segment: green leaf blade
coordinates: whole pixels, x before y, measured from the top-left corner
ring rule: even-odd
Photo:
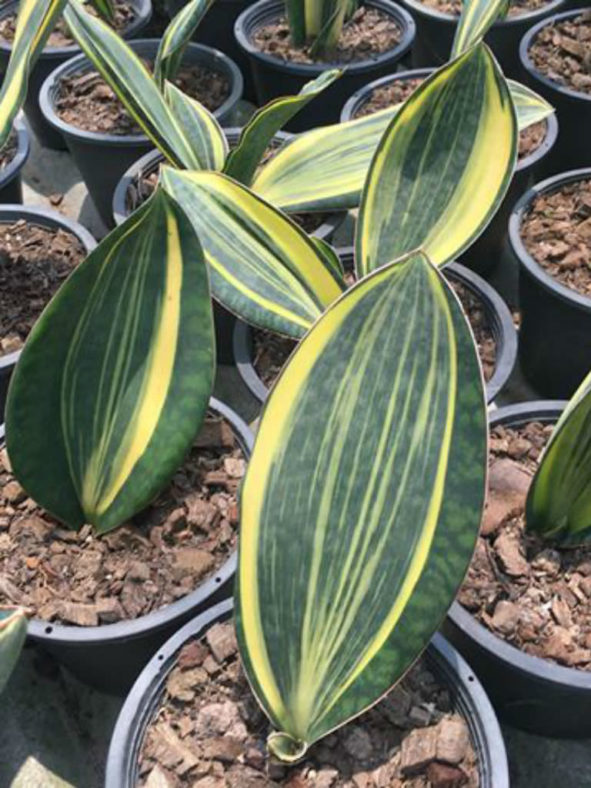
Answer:
[[[161,174],[162,187],[183,206],[201,241],[210,272],[212,293],[225,307],[251,324],[296,338],[303,335],[327,306],[341,294],[345,286],[325,250],[320,251],[313,241],[290,219],[241,185],[220,173],[206,172],[181,172],[165,167]]]
[[[509,186],[517,157],[517,121],[507,85],[486,45],[480,44],[461,57],[436,72],[417,89],[394,118],[376,150],[365,185],[356,233],[356,264],[361,275],[373,270],[393,259],[421,248],[435,264],[442,265],[454,259],[475,240],[493,217]]]
[[[317,78],[305,84],[297,95],[281,97],[272,101],[257,111],[242,131],[238,144],[230,154],[224,168],[226,174],[249,187],[256,171],[267,149],[277,132],[282,129],[289,120],[341,76],[341,70],[333,69],[324,72]]]
[[[267,401],[242,493],[237,615],[237,631],[242,659],[252,688],[276,729],[308,745],[369,707],[405,673],[437,628],[464,577],[477,536],[484,497],[486,466],[486,417],[483,388],[473,341],[455,295],[422,255],[417,254],[384,268],[357,284],[329,309],[297,348]]]
[[[21,608],[0,607],[0,693],[2,692],[16,664],[26,637],[27,625],[25,611]]]
[[[191,148],[203,169],[219,170],[223,168],[228,151],[228,142],[216,118],[201,104],[182,92],[174,84],[167,82],[164,89],[166,101],[184,136],[189,142]]]
[[[176,471],[205,414],[213,382],[214,360],[212,316],[206,267],[198,240],[185,215],[160,189],[149,202],[99,244],[60,289],[31,332],[13,376],[8,396],[6,426],[7,447],[16,477],[41,506],[74,528],[90,521],[100,531],[108,531],[147,505]]]
[[[161,40],[156,59],[154,74],[157,84],[162,88],[165,82],[173,80],[177,73],[186,47],[200,23],[212,4],[214,0],[192,0],[185,5],[181,9],[171,21],[164,32]]]
[[[507,14],[510,4],[509,0],[464,0],[463,8],[456,31],[452,48],[451,60],[467,51],[484,37],[492,25]]]

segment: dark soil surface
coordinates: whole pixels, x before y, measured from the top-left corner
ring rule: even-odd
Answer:
[[[475,554],[468,574],[458,598],[459,602],[485,626],[497,635],[527,653],[566,666],[591,671],[591,547],[560,549],[549,541],[525,532],[524,512],[527,493],[542,451],[552,432],[553,426],[532,422],[517,430],[498,426],[492,431],[488,501]]]
[[[284,61],[299,63],[308,63],[323,62],[341,64],[350,63],[373,58],[380,54],[394,49],[399,43],[401,36],[401,30],[394,18],[376,9],[361,6],[344,26],[337,45],[330,55],[323,59],[319,56],[310,56],[310,46],[298,47],[293,46],[287,21],[283,18],[258,28],[253,35],[253,42],[262,52]]]
[[[115,135],[138,135],[142,133],[140,128],[129,115],[113,91],[96,71],[88,71],[66,77],[61,80],[55,102],[55,109],[61,120],[75,127],[91,132]],[[226,77],[220,73],[198,66],[187,66],[180,70],[174,82],[185,93],[201,102],[209,111],[215,111],[226,99],[230,92],[230,86]]]
[[[76,265],[83,261],[87,253],[77,237],[61,229],[51,229],[20,220],[12,224],[0,224],[0,355],[20,349],[34,324],[44,308]]]
[[[70,34],[69,28],[63,19],[59,18],[46,43],[45,48],[56,48],[77,46],[75,41]],[[119,32],[124,31],[133,23],[136,17],[136,13],[130,4],[117,0],[114,4],[115,16],[113,28]],[[0,39],[10,42],[14,40],[17,18],[16,13],[12,13],[0,20]],[[96,16],[98,15],[93,6],[88,2],[85,9]]]
[[[22,604],[37,618],[82,626],[96,626],[139,617],[184,597],[217,570],[236,547],[238,522],[237,491],[245,469],[245,461],[229,425],[217,416],[210,414],[183,465],[167,488],[150,506],[127,523],[103,536],[96,537],[89,525],[77,532],[67,529],[36,505],[10,473],[6,449],[0,451],[0,604]]]
[[[126,195],[126,208],[131,213],[141,206],[153,193],[157,185],[159,176],[158,172],[154,172],[140,179],[136,178],[129,186]],[[321,213],[297,213],[288,215],[303,228],[306,233],[311,234],[319,228],[333,214]]]
[[[270,388],[277,378],[296,344],[294,340],[260,329],[252,328],[254,349],[253,364],[258,375],[266,387]],[[485,310],[481,302],[465,287],[456,281],[452,281],[452,285],[467,312],[468,318],[476,339],[485,380],[489,381],[494,373],[496,361],[496,343],[489,324]]]
[[[520,232],[525,247],[531,256],[541,265],[546,272],[564,285],[583,295],[591,297],[591,179],[569,184],[554,192],[540,195],[534,200],[530,211],[524,218],[521,225]]]
[[[581,93],[591,94],[591,10],[586,10],[580,16],[544,27],[535,38],[529,50],[530,58],[538,71],[553,81]]]
[[[289,768],[268,758],[265,748],[269,725],[250,690],[239,661],[232,623],[215,624],[202,640],[189,641],[179,653],[177,665],[168,676],[164,695],[145,736],[140,756],[138,785],[143,787],[176,788],[187,786],[195,788],[343,788],[477,788],[479,781],[475,755],[465,720],[451,710],[449,691],[440,684],[421,660],[397,687],[373,709],[314,745],[304,760]]]
[[[535,11],[549,4],[550,0],[510,0],[510,4],[508,16],[516,16]],[[423,4],[443,13],[459,15],[462,9],[462,0],[422,0]]]
[[[421,85],[425,77],[400,79],[373,90],[368,101],[358,108],[354,116],[357,118],[369,115],[381,110],[394,106],[403,102]],[[547,123],[543,121],[532,125],[520,132],[518,155],[519,160],[531,155],[542,143],[547,133]]]
[[[18,149],[18,137],[17,133],[13,131],[9,136],[4,146],[0,150],[0,173],[14,158]]]

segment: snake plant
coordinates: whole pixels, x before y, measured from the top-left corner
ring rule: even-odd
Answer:
[[[26,622],[25,611],[21,608],[0,606],[0,694],[4,688],[16,664],[26,636]]]
[[[344,25],[350,18],[358,6],[357,0],[286,0],[285,5],[291,40],[295,46],[300,47],[307,45],[312,56],[328,57],[337,45]]]

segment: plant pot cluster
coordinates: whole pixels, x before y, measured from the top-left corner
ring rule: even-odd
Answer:
[[[369,788],[421,779],[428,786],[509,787],[507,758],[497,717],[523,730],[555,737],[586,737],[591,731],[591,630],[584,614],[591,605],[591,550],[529,532],[531,490],[538,490],[552,428],[590,396],[585,384],[565,412],[565,405],[591,369],[591,164],[587,139],[591,133],[589,51],[578,59],[576,43],[591,48],[591,18],[557,0],[522,7],[492,27],[486,38],[506,74],[530,83],[556,110],[520,137],[520,156],[496,210],[474,244],[460,244],[438,274],[414,247],[396,259],[424,287],[405,290],[401,314],[415,298],[419,344],[403,319],[400,346],[378,345],[376,325],[391,340],[397,312],[383,308],[397,286],[389,259],[367,269],[389,218],[367,202],[376,183],[365,180],[354,247],[332,249],[351,203],[322,211],[302,209],[291,194],[275,210],[263,174],[275,155],[285,157],[320,126],[354,121],[405,101],[449,59],[458,19],[453,2],[368,0],[345,25],[344,41],[324,57],[290,39],[283,2],[219,0],[184,50],[176,85],[212,113],[206,118],[187,102],[209,142],[207,166],[171,165],[76,46],[46,46],[31,74],[24,114],[43,146],[69,149],[105,226],[115,229],[98,245],[83,227],[53,212],[23,207],[20,174],[30,142],[21,119],[14,121],[11,156],[0,175],[0,212],[8,284],[0,359],[0,438],[0,517],[7,544],[0,601],[33,609],[26,635],[88,685],[127,697],[112,737],[106,772],[107,788],[254,785],[338,788],[362,772]],[[404,604],[385,619],[392,629],[345,678],[325,712],[311,715],[308,695],[299,686],[293,713],[281,696],[299,647],[275,667],[284,624],[279,614],[298,605],[290,583],[300,567],[282,562],[298,552],[267,515],[267,506],[287,518],[320,488],[329,491],[320,503],[310,586],[311,600],[336,549],[322,549],[333,522],[345,529],[349,509],[361,503],[366,529],[344,534],[357,547],[339,561],[360,575],[349,589],[346,573],[334,596],[356,615],[356,586],[385,595],[384,584],[354,565],[358,551],[373,568],[368,543],[381,526],[380,509],[390,492],[379,480],[397,472],[401,443],[408,447],[400,486],[413,506],[423,491],[412,489],[415,455],[441,444],[420,542],[407,539],[411,566]],[[253,167],[243,154],[252,125],[236,129],[233,119],[243,94],[268,108],[254,117],[260,131],[286,94],[297,94],[330,66],[346,71],[272,134]],[[465,579],[419,649],[410,619],[436,615],[423,586],[457,570],[437,563],[470,551],[471,535],[478,543]],[[210,394],[217,364],[232,365],[263,410],[258,442],[238,413]],[[138,38],[150,20],[150,5],[133,0],[132,21],[120,32],[150,68],[159,58],[160,40]],[[339,468],[363,469],[356,453],[372,443],[381,464],[372,476],[342,492],[342,510],[328,511],[348,479],[322,464],[331,451]],[[54,430],[55,468],[44,468],[23,413],[37,420],[57,412],[63,431]],[[295,427],[309,430],[308,391],[332,393],[340,414],[325,416],[299,446]],[[543,400],[491,409],[509,390],[516,361]],[[363,387],[350,377],[353,366],[366,373],[368,416],[359,413],[358,445],[345,442],[346,420]],[[287,628],[301,627],[306,679],[314,685],[314,606]],[[77,401],[87,385],[98,403],[85,432],[96,444],[84,472],[77,474],[88,451]],[[357,635],[330,642],[333,608],[326,602],[319,639],[335,663]],[[42,388],[53,363],[62,381],[34,414],[32,381]],[[414,656],[382,690],[406,643],[388,641],[399,621]],[[405,374],[419,379],[424,400],[398,391]],[[480,535],[460,531],[460,523],[483,513]],[[359,337],[373,343],[381,364],[370,368]],[[544,74],[536,48],[553,47],[551,72]],[[337,315],[350,353],[335,353]],[[381,369],[394,370],[391,386],[378,397]],[[448,542],[431,527],[439,512],[450,531]],[[295,487],[287,488],[284,456],[293,459]],[[178,383],[184,357],[199,368]],[[53,482],[62,466],[70,474],[62,492]],[[368,178],[377,178],[379,156],[367,158]],[[258,326],[269,304],[276,310],[266,330]],[[370,420],[391,395],[375,434]],[[256,304],[247,323],[239,296]],[[384,159],[398,153],[387,148],[387,131],[379,142]],[[493,285],[501,278],[513,312]],[[312,477],[301,475],[304,462],[317,463]],[[475,46],[470,56],[488,58],[486,47]],[[468,455],[462,467],[456,429]],[[31,496],[20,478],[39,482]],[[462,483],[445,474],[456,463]],[[416,586],[425,596],[410,611]],[[388,533],[375,544],[376,565]],[[442,336],[458,343],[448,356]],[[44,286],[33,277],[39,257]],[[319,357],[306,357],[316,336]],[[559,71],[568,51],[571,71]],[[271,279],[281,262],[285,279]],[[172,17],[185,4],[167,4]],[[107,384],[107,361],[117,372]],[[359,703],[364,692],[378,704]],[[47,365],[38,360],[46,341]],[[11,46],[0,43],[6,63]]]

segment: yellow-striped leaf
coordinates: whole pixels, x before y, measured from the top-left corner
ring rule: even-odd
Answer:
[[[576,392],[563,412],[555,428],[532,483],[527,500],[526,517],[527,528],[549,538],[556,539],[566,545],[588,543],[591,539],[591,372]]]
[[[89,0],[101,17],[108,21],[112,23],[115,21],[115,13],[113,5],[112,0]]]
[[[421,247],[435,264],[442,265],[452,260],[469,246],[485,228],[494,215],[508,188],[516,162],[518,133],[515,113],[506,82],[487,46],[479,44],[456,60],[437,71],[416,90],[399,111],[379,143],[369,171],[363,194],[356,234],[356,264],[359,273],[363,274]]]
[[[519,132],[530,126],[544,120],[554,113],[554,108],[542,97],[530,88],[512,80],[507,80],[517,116]]]
[[[19,655],[25,640],[27,627],[25,612],[22,608],[0,607],[0,694],[4,688],[18,660]]]
[[[196,234],[186,216],[160,188],[151,199],[120,226],[108,235],[62,286],[31,332],[12,378],[7,402],[6,440],[14,472],[26,491],[45,509],[74,528],[92,522],[100,533],[115,527],[149,503],[176,471],[198,430],[210,397],[214,368],[213,329],[207,270]]]
[[[280,151],[261,168],[253,181],[252,188],[268,201],[282,209],[292,211],[319,211],[354,208],[358,206],[361,193],[369,166],[379,141],[396,113],[396,108],[390,108],[362,118],[316,129],[299,135],[291,142],[283,146]]]
[[[212,293],[225,307],[251,324],[297,338],[301,337],[321,314],[343,291],[344,285],[334,266],[297,224],[243,186],[220,173],[177,171],[171,168],[162,168],[161,185],[185,210],[201,242],[210,273]]]
[[[402,676],[426,646],[454,598],[469,563],[479,528],[485,488],[487,431],[483,387],[474,342],[459,303],[449,286],[422,254],[416,253],[363,279],[328,309],[296,349],[266,402],[241,497],[241,526],[236,624],[241,655],[252,688],[277,731],[268,742],[275,753],[289,761],[302,755],[310,744],[372,705]]]
[[[310,55],[329,52],[337,43],[345,20],[349,18],[357,6],[356,0],[286,0],[286,9],[290,31],[290,37],[296,46],[303,46],[307,41],[310,45]]]
[[[212,4],[214,0],[192,0],[185,5],[181,9],[171,21],[167,27],[162,37],[157,54],[154,72],[157,84],[162,88],[165,82],[173,80],[180,65],[184,51],[201,21]]]
[[[191,148],[197,157],[201,168],[206,169],[221,170],[224,165],[229,147],[226,137],[215,116],[211,113],[199,102],[186,95],[172,83],[166,81],[164,89],[165,99]]]
[[[12,127],[12,122],[26,98],[29,75],[55,22],[65,6],[66,0],[20,0],[17,24],[9,62],[3,78],[0,94],[0,147],[4,146]]]
[[[187,136],[182,126],[175,118],[159,90],[155,81],[142,61],[125,41],[107,24],[86,11],[79,0],[69,0],[64,16],[78,44],[122,102],[126,109],[154,144],[174,166],[199,168],[199,152],[191,147],[191,138]]]
[[[243,129],[238,144],[229,155],[223,172],[249,187],[260,163],[275,134],[285,126],[287,122],[340,76],[342,72],[336,68],[324,72],[315,79],[305,84],[301,91],[296,95],[277,98],[258,110]]]
[[[459,22],[457,26],[451,53],[452,60],[467,51],[475,44],[479,42],[497,20],[504,18],[509,9],[510,0],[463,0],[463,7]]]
[[[296,211],[318,211],[357,208],[370,164],[379,142],[400,107],[396,105],[368,116],[339,124],[318,128],[300,135],[286,145],[267,163],[262,167],[253,182],[252,188],[271,203],[285,210]],[[510,83],[511,94],[514,101],[520,130],[547,117],[553,110],[541,97],[518,83]]]

